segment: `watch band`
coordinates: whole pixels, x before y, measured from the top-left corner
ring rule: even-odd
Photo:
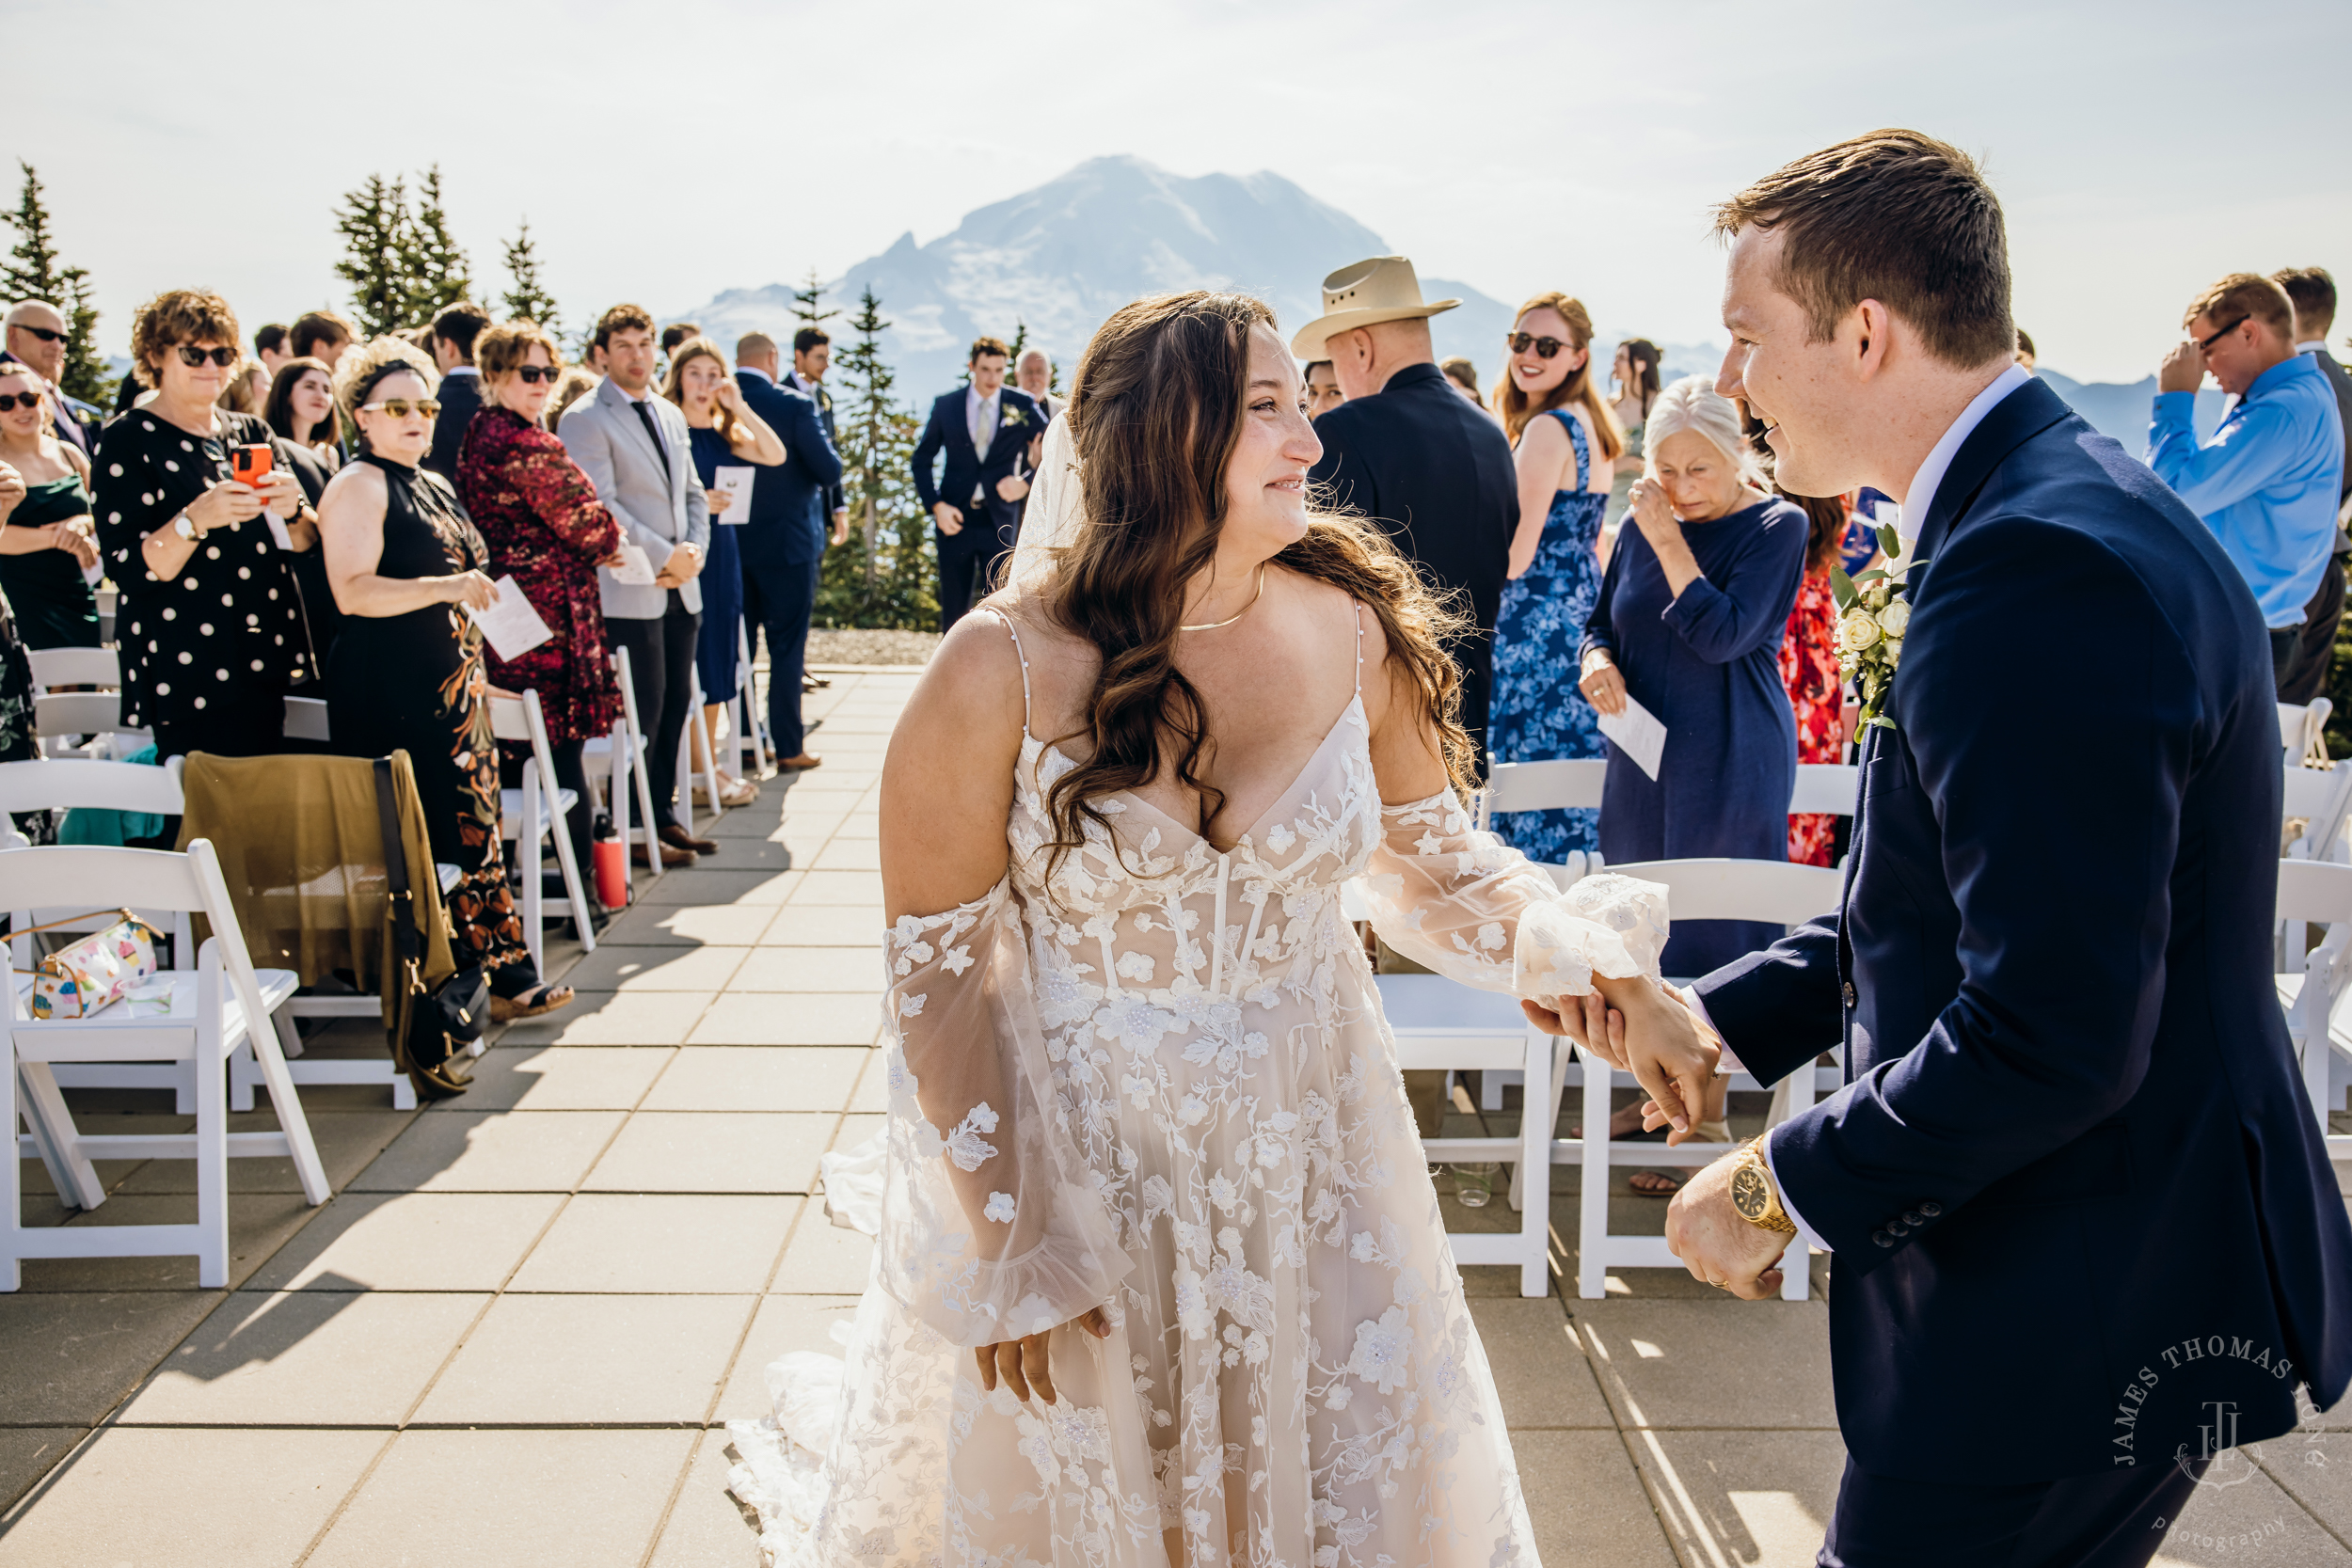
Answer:
[[[1780,1235],[1795,1235],[1796,1227],[1783,1206],[1760,1148],[1764,1135],[1760,1134],[1742,1147],[1736,1158],[1731,1179],[1731,1197],[1734,1208],[1746,1222]]]

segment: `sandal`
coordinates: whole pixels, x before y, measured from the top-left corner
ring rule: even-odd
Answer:
[[[1632,1192],[1637,1196],[1655,1197],[1670,1197],[1680,1189],[1683,1182],[1680,1177],[1662,1170],[1645,1169],[1634,1172],[1629,1180]]]
[[[491,1019],[494,1023],[505,1023],[538,1017],[566,1006],[575,999],[575,992],[570,986],[541,984],[512,999],[495,994],[491,996]]]

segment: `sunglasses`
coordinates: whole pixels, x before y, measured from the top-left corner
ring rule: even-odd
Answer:
[[[442,404],[437,400],[428,398],[416,400],[402,398],[391,398],[360,405],[359,412],[381,412],[395,420],[406,420],[413,412],[429,420],[437,417]]]
[[[0,414],[20,406],[27,411],[40,407],[42,398],[40,393],[27,391],[15,394],[0,394]]]
[[[200,367],[208,361],[223,369],[232,367],[240,358],[240,350],[230,346],[221,346],[208,350],[186,344],[178,345],[178,354],[183,363],[190,368]]]
[[[514,372],[516,378],[527,385],[536,385],[542,382],[553,384],[561,373],[558,369],[552,367],[522,366],[516,368]]]
[[[1514,354],[1524,354],[1532,347],[1540,358],[1549,361],[1557,356],[1564,348],[1576,346],[1552,337],[1534,338],[1522,332],[1506,334],[1506,344]]]
[[[2201,353],[2209,354],[2213,346],[2218,341],[2235,331],[2251,317],[2246,315],[2242,315],[2228,325],[2199,341],[2199,345]]]
[[[63,340],[67,335],[62,332],[26,325],[19,324],[18,329],[30,333],[43,342],[56,342]]]

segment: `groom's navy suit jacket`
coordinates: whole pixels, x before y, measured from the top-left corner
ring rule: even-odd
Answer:
[[[2034,381],[1998,402],[1959,449],[1923,523],[1908,637],[1886,710],[1899,728],[1872,728],[1842,910],[1698,982],[1707,1009],[1745,1067],[1771,1082],[1845,1044],[1846,1086],[1772,1134],[1772,1161],[1788,1201],[1835,1252],[1830,1311],[1836,1402],[1849,1453],[1864,1471],[1915,1480],[2004,1485],[2201,1457],[2200,1427],[2233,1421],[2235,1441],[2257,1441],[2295,1426],[2294,1386],[2307,1379],[2328,1405],[2352,1376],[2352,1236],[2273,990],[2272,939],[2282,779],[2271,664],[2255,600],[2201,522],[2150,472]]]
[[[934,532],[942,553],[1012,548],[1024,503],[1003,500],[996,489],[999,480],[1025,470],[1027,445],[1043,433],[1047,420],[1033,400],[1009,384],[1000,388],[997,423],[985,460],[979,456],[967,426],[965,388],[938,396],[910,464],[921,502],[927,512],[943,499],[964,513],[964,525],[959,536]],[[976,516],[972,499],[976,486],[984,493],[984,516]],[[933,466],[945,451],[944,475],[934,479]]]

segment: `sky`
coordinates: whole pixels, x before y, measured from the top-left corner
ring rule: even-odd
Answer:
[[[2049,367],[2084,381],[2137,381],[2177,339],[2184,302],[2225,272],[2323,264],[2352,282],[2352,99],[2334,85],[2352,44],[2352,4],[2322,0],[2175,3],[1651,0],[1403,3],[1387,0],[1022,0],[1017,6],[828,0],[404,0],[394,7],[147,0],[5,0],[0,24],[10,56],[51,65],[14,72],[7,151],[39,169],[64,259],[94,274],[103,348],[121,353],[137,303],[169,286],[218,287],[250,326],[345,299],[332,219],[342,195],[369,176],[438,166],[481,294],[507,285],[499,248],[527,216],[548,284],[573,324],[623,298],[671,315],[728,289],[837,273],[912,230],[919,243],[1094,154],[1135,153],[1184,175],[1273,169],[1371,227],[1421,268],[1510,301],[1553,287],[1581,295],[1597,319],[1668,342],[1720,339],[1721,251],[1706,233],[1708,204],[1804,151],[1883,124],[1919,127],[1982,157],[2009,217],[2018,315]]]

